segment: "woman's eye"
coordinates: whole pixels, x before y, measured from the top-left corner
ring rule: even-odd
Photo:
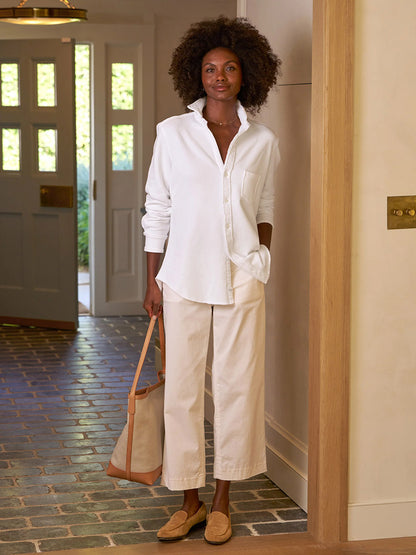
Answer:
[[[233,66],[228,66],[227,69],[227,71],[234,71],[236,68]]]

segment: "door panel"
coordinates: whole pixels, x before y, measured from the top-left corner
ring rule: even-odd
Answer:
[[[0,41],[0,74],[1,80],[0,113],[1,142],[0,149],[0,321],[76,329],[78,317],[76,239],[75,109],[74,104],[74,42],[66,40],[30,40]],[[70,198],[61,203],[62,186],[70,187]]]

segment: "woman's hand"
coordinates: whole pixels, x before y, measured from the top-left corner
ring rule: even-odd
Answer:
[[[149,317],[158,316],[162,311],[162,295],[155,278],[159,267],[160,259],[160,253],[147,252],[147,287],[143,306],[149,316]]]
[[[144,301],[143,306],[149,316],[149,317],[158,316],[162,313],[162,295],[160,290],[155,280],[153,283],[148,284]]]

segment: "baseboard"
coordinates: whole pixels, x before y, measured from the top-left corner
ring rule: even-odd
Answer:
[[[307,447],[282,428],[266,415],[265,425],[266,427],[266,446],[267,464],[268,468],[267,475],[273,482],[304,510],[307,511]],[[214,415],[214,407],[211,389],[211,376],[210,369],[207,367],[206,377],[205,400],[205,418],[212,423]]]
[[[382,538],[410,537],[416,535],[416,501],[412,500],[408,501],[404,500],[394,500],[375,503],[358,503],[350,504],[348,508],[348,540],[368,540]]]
[[[268,477],[283,491],[304,510],[307,511],[307,496],[308,484],[307,475],[308,463],[307,446],[300,441],[282,427],[275,422],[266,414],[265,426],[266,428],[266,450],[268,471],[267,472]]]

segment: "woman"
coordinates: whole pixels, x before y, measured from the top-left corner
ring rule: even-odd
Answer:
[[[193,24],[174,53],[170,70],[177,91],[188,109],[188,113],[167,119],[158,125],[153,157],[146,186],[146,214],[142,220],[147,256],[147,289],[143,306],[151,318],[162,310],[162,292],[166,336],[165,441],[162,481],[170,490],[184,490],[183,506],[158,533],[158,540],[179,540],[195,525],[206,520],[205,538],[209,543],[222,544],[232,535],[229,507],[230,480],[241,480],[265,471],[264,404],[264,285],[269,278],[275,174],[279,158],[277,139],[269,129],[248,119],[246,111],[257,112],[264,103],[270,89],[276,82],[281,62],[273,53],[266,38],[244,19],[220,18]],[[214,437],[216,489],[210,514],[199,500],[197,489],[205,485],[204,421],[204,390],[206,359],[211,325],[213,341],[212,386],[215,410]],[[165,257],[159,271],[160,257],[169,236]]]

